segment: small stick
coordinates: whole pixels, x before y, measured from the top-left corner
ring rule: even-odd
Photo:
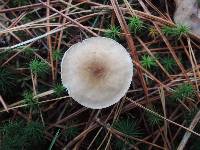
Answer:
[[[0,101],[2,104],[4,108],[7,112],[9,112],[8,108],[6,104],[1,95],[0,96]]]
[[[191,135],[191,132],[187,131],[186,132],[183,137],[177,149],[178,150],[183,150],[187,142]],[[193,130],[199,121],[200,119],[200,111],[198,111],[198,112],[195,116],[189,127],[190,130]]]
[[[200,137],[200,134],[194,131],[190,128],[188,128],[177,123],[173,121],[171,121],[171,120],[166,118],[151,110],[147,108],[136,102],[129,98],[126,99],[133,103],[137,106],[155,115],[160,118],[165,120],[168,121],[168,122],[180,127],[188,131],[189,132],[190,132]],[[199,116],[198,116],[200,120],[200,111],[198,114]]]

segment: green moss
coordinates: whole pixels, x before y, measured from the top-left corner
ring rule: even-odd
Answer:
[[[68,127],[64,133],[65,138],[70,139],[72,139],[77,136],[79,132],[79,128],[77,127],[69,127],[69,129]]]
[[[148,55],[143,55],[141,59],[141,63],[143,67],[150,70],[151,69],[155,68],[157,66],[156,62],[154,58]]]
[[[13,87],[15,86],[15,75],[8,70],[9,69],[4,68],[0,68],[0,93],[5,94],[11,92]]]
[[[27,5],[29,4],[29,1],[25,0],[12,0],[10,1],[9,2],[9,6],[13,7],[17,7]]]
[[[173,72],[177,67],[177,65],[174,59],[173,58],[168,56],[169,57],[163,57],[161,60],[161,62],[166,70],[169,72]]]
[[[52,57],[53,55],[53,60],[57,60],[58,61],[62,59],[62,55],[64,55],[59,51],[61,50],[57,50],[53,51]]]
[[[165,35],[175,37],[180,38],[184,35],[188,34],[190,30],[188,26],[183,25],[179,24],[180,25],[176,25],[175,27],[164,26],[162,29],[162,31]]]
[[[130,118],[129,116],[128,118],[122,119],[120,119],[113,124],[113,128],[114,128],[119,131],[127,135],[135,137],[141,137],[142,134],[137,125],[137,122],[135,120]]]
[[[40,75],[45,75],[43,74],[47,73],[49,66],[44,62],[40,60],[34,59],[36,60],[31,61],[29,65],[30,70],[35,74]]]
[[[64,88],[62,84],[56,84],[54,87],[54,93],[56,96],[60,96],[64,93],[65,89],[65,86]]]
[[[111,38],[115,40],[119,38],[120,36],[120,28],[115,26],[111,26],[110,28],[106,30],[105,35],[106,37]]]
[[[138,17],[136,16],[132,16],[134,17],[129,18],[129,26],[131,30],[133,33],[134,34],[135,34],[140,31],[143,29],[141,28],[144,28],[143,24],[144,24],[142,20]]]
[[[113,124],[113,128],[114,128],[120,132],[121,132],[126,135],[138,138],[142,136],[143,133],[141,131],[138,127],[137,123],[133,118],[127,117],[126,118],[120,119]],[[132,140],[125,137],[122,137],[128,142],[123,141],[119,139],[115,139],[114,147],[116,147],[116,149],[128,149],[130,142],[132,145],[134,141],[132,141]]]
[[[173,92],[172,91],[172,96],[173,100],[178,101],[184,101],[187,97],[190,98],[194,98],[195,96],[195,91],[192,85],[187,83],[184,83],[175,88]]]
[[[154,114],[147,111],[145,113],[146,118],[147,116],[147,120],[149,124],[149,125],[153,127],[154,126],[161,125],[163,121],[162,120],[162,119]],[[157,113],[158,113],[158,111],[156,107],[154,106],[150,106],[149,109]]]
[[[30,91],[26,91],[25,93],[24,91],[23,98],[24,103],[28,105],[28,108],[34,109],[38,107],[38,102],[36,98],[34,98],[33,93]]]
[[[36,122],[31,122],[27,124],[21,121],[10,121],[8,122],[7,122],[0,127],[0,132],[2,136],[2,141],[0,144],[1,149],[4,150],[20,150],[25,149],[32,150],[36,145],[39,147],[41,147],[44,136],[44,129],[42,125],[40,123]]]

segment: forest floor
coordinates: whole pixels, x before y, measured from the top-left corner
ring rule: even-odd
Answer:
[[[129,149],[154,150],[160,149],[171,150],[177,149],[200,150],[200,126],[199,122],[200,116],[199,106],[200,98],[199,88],[200,82],[200,40],[199,36],[191,32],[190,27],[183,24],[175,24],[173,19],[176,6],[174,0],[58,0],[0,0],[0,150],[30,150],[35,149],[40,150],[69,150],[73,149],[90,150],[110,149],[117,150]],[[83,107],[71,98],[62,84],[60,74],[60,63],[64,53],[73,44],[94,36],[100,36],[112,38],[124,46],[132,57],[134,65],[134,74],[132,84],[126,95],[116,104],[107,108],[98,110]]]

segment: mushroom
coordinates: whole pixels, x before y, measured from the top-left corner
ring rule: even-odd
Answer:
[[[75,44],[68,49],[65,53],[62,59],[61,66],[61,77],[63,86],[67,88],[69,95],[76,101],[82,105],[89,108],[95,109],[99,109],[103,108],[108,107],[118,102],[126,93],[130,86],[132,80],[133,72],[133,67],[132,60],[129,54],[123,46],[115,41],[109,38],[101,37],[92,37]]]
[[[174,16],[174,21],[178,24],[183,24],[189,26],[191,30],[194,34],[200,35],[200,13],[199,6],[197,0],[175,0],[176,6],[176,10]]]

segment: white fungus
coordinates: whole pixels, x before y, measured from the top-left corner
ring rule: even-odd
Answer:
[[[89,108],[98,109],[104,108],[112,105],[118,102],[125,94],[129,88],[132,80],[133,72],[133,66],[131,58],[129,54],[123,46],[115,41],[109,38],[101,37],[92,37],[76,44],[70,47],[65,53],[62,60],[61,65],[61,76],[63,85],[67,88],[69,95],[76,101],[82,105]]]
[[[199,6],[197,0],[175,0],[176,4],[176,10],[174,16],[174,21],[178,24],[183,24],[188,26],[194,34],[196,34],[200,36],[200,11]]]

